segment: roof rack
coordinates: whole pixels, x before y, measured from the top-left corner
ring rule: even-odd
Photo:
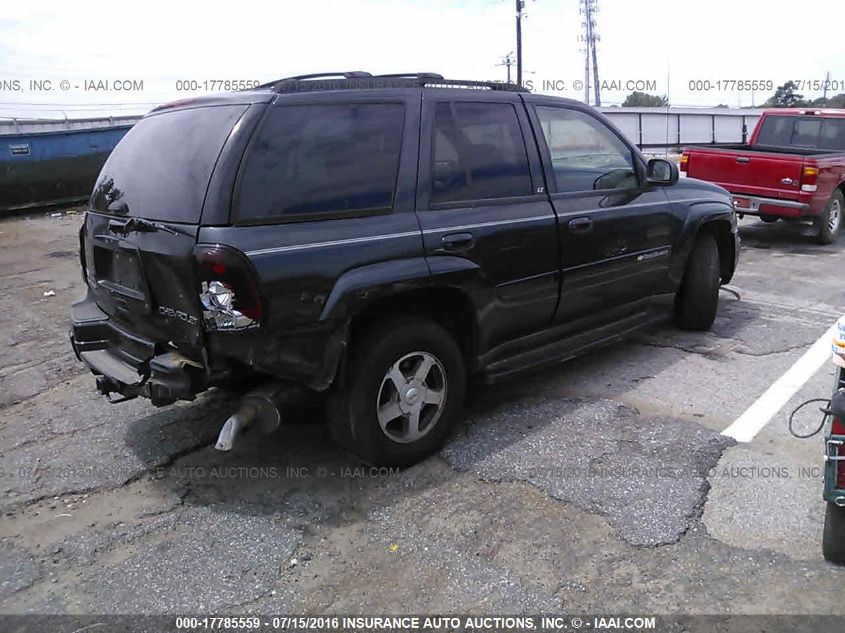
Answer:
[[[376,76],[383,78],[405,78],[420,79],[443,80],[443,76],[437,73],[425,72],[418,72],[416,73],[405,73],[383,74]]]
[[[363,71],[347,71],[341,72],[319,73],[289,77],[276,80],[260,85],[256,89],[269,89],[279,93],[349,89],[434,87],[447,88],[463,88],[517,92],[528,92],[528,90],[512,83],[487,81],[446,79],[440,74],[428,72],[381,74],[376,75]]]

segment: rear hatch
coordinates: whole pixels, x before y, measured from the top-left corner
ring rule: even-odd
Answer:
[[[202,343],[202,315],[195,281],[193,252],[202,218],[202,209],[212,172],[229,134],[246,109],[244,105],[225,105],[165,111],[144,118],[131,129],[108,158],[95,185],[83,232],[87,282],[97,304],[111,318],[111,323],[127,346],[131,347],[133,338],[178,349],[185,354],[196,358],[200,355]],[[149,351],[149,345],[138,344],[137,349]]]
[[[740,146],[744,148],[726,148],[714,149],[692,148],[689,153],[688,176],[716,183],[734,193],[743,193],[753,196],[797,200],[800,189],[800,181],[804,159],[802,155],[784,154],[755,150],[747,146]]]

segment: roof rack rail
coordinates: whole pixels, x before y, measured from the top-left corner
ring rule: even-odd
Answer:
[[[376,77],[383,78],[400,78],[421,79],[444,80],[443,76],[437,73],[425,72],[419,72],[415,73],[402,73],[384,74],[376,75]]]
[[[424,78],[420,80],[420,86],[439,87],[471,88],[515,92],[529,92],[529,90],[514,83],[476,80],[438,79]]]
[[[291,92],[348,89],[429,87],[482,89],[515,92],[529,92],[526,88],[505,82],[447,79],[440,74],[429,72],[395,73],[374,75],[364,71],[319,73],[295,76],[280,79],[260,85],[256,89],[268,89],[278,92]]]
[[[363,71],[344,71],[340,72],[335,72],[317,73],[294,76],[277,79],[258,86],[257,89],[268,88],[273,88],[279,84],[285,82],[293,82],[313,79],[326,78],[336,78],[351,79],[370,78],[374,77],[371,73]]]

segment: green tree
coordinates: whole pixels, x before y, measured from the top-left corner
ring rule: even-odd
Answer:
[[[667,96],[663,95],[664,96],[653,95],[639,91],[635,91],[628,95],[623,103],[623,107],[664,107],[669,105]]]
[[[820,97],[813,100],[807,104],[813,107],[828,108],[838,108],[840,109],[845,108],[845,93],[841,93],[825,99]]]
[[[845,108],[845,93],[841,93],[829,98],[826,102],[825,107],[836,108]]]
[[[787,81],[784,85],[778,86],[773,96],[768,99],[763,105],[767,107],[784,108],[806,105],[803,95],[796,93],[797,85],[792,81]]]

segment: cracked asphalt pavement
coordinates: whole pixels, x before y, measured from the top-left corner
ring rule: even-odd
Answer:
[[[333,445],[315,407],[300,412],[295,423],[267,436],[248,432],[229,454],[213,450],[215,435],[237,401],[223,392],[210,392],[194,402],[158,409],[141,399],[113,406],[95,393],[93,380],[74,359],[67,341],[68,307],[83,291],[76,254],[80,214],[70,211],[59,217],[37,215],[0,220],[0,284],[6,304],[0,318],[0,613],[466,613],[845,614],[839,595],[845,570],[822,561],[821,439],[795,440],[786,430],[786,415],[800,400],[828,395],[834,367],[826,364],[752,442],[740,445],[720,434],[845,311],[840,280],[845,246],[818,246],[796,226],[743,221],[741,266],[732,284],[740,298],[725,291],[712,333],[681,332],[667,323],[599,352],[490,388],[474,385],[463,423],[440,453],[403,472],[375,471],[352,460]]]

